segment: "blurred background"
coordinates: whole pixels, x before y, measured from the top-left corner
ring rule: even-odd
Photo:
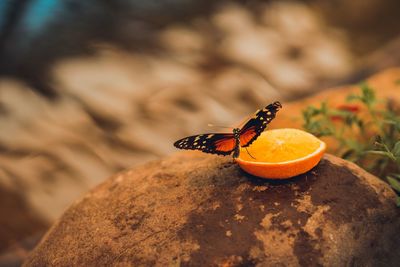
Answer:
[[[209,131],[208,123],[234,125],[259,108],[275,100],[292,101],[330,87],[359,81],[380,70],[400,65],[400,0],[330,0],[279,1],[143,0],[0,0],[0,266],[18,266],[48,228],[70,204],[85,192],[116,172],[148,161],[160,158],[174,152],[173,142],[186,135]]]

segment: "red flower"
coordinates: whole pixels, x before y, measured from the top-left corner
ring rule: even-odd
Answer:
[[[358,105],[350,104],[342,104],[338,106],[337,107],[336,109],[343,111],[351,112],[352,113],[356,113],[360,111],[360,107]],[[333,121],[343,121],[343,117],[339,115],[334,115],[329,118]]]
[[[333,121],[341,121],[344,119],[342,117],[338,115],[333,115],[335,116],[332,116],[329,118]]]
[[[342,104],[337,107],[337,109],[345,111],[350,111],[348,112],[356,113],[360,111],[360,107],[358,105],[350,104]]]

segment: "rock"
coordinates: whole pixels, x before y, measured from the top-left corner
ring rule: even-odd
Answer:
[[[263,180],[244,173],[231,159],[192,152],[182,152],[163,160],[151,162],[140,167],[118,174],[107,180],[71,206],[52,227],[26,261],[24,266],[240,266],[367,266],[393,266],[400,261],[398,230],[400,226],[400,210],[395,207],[395,195],[385,183],[351,163],[327,154],[316,167],[307,173],[286,181]]]
[[[8,267],[21,265],[28,255],[28,252],[32,250],[38,243],[45,232],[49,228],[50,224],[38,214],[30,208],[25,198],[20,194],[22,193],[11,189],[5,184],[0,183],[0,263],[0,267],[6,266]],[[0,180],[1,178],[1,170],[0,172]]]
[[[50,226],[47,221],[31,210],[26,202],[19,192],[16,192],[5,186],[0,184],[0,227],[0,250],[1,252],[11,247],[21,245],[22,241],[44,233],[48,228]],[[1,262],[1,253],[0,254],[0,264]]]

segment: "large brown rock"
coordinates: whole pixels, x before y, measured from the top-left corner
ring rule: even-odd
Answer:
[[[397,235],[400,228],[400,210],[395,207],[394,194],[386,184],[353,164],[327,154],[320,163],[309,172],[289,180],[280,182],[260,179],[244,173],[230,158],[216,157],[193,152],[184,152],[163,160],[152,162],[135,169],[115,175],[72,205],[54,225],[31,255],[24,266],[215,266],[319,266],[394,266],[400,262],[400,240]]]
[[[28,252],[32,250],[38,243],[45,232],[50,226],[46,220],[30,209],[29,205],[21,194],[0,183],[0,267],[20,266],[28,255]]]

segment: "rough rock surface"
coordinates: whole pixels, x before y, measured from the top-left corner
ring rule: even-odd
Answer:
[[[243,172],[231,159],[192,152],[183,152],[164,160],[152,162],[132,170],[115,175],[73,204],[53,226],[28,259],[25,266],[246,266],[393,266],[400,261],[400,241],[397,234],[400,227],[400,210],[395,207],[394,194],[385,183],[353,164],[330,155],[325,155],[322,161],[309,172],[289,180],[277,182],[253,177]]]

